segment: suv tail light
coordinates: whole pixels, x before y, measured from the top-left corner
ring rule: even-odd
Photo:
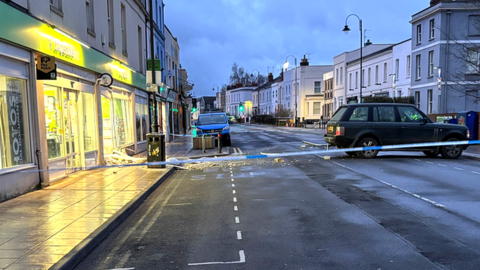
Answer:
[[[344,136],[345,134],[345,127],[336,127],[336,131],[335,136]]]
[[[466,135],[467,139],[470,139],[470,132],[468,128],[467,131]]]

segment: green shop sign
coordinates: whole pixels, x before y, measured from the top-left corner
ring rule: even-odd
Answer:
[[[146,77],[117,60],[97,51],[86,44],[72,37],[60,30],[23,13],[12,7],[2,2],[0,2],[0,33],[0,38],[27,47],[44,54],[56,57],[56,58],[99,73],[109,73],[115,79],[142,89],[146,89]]]

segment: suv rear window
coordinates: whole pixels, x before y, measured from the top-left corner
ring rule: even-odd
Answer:
[[[367,107],[356,107],[353,112],[349,119],[349,121],[364,121],[364,122],[368,121],[368,114],[369,108]]]
[[[347,107],[340,107],[333,116],[330,120],[337,121],[339,121],[347,109]]]

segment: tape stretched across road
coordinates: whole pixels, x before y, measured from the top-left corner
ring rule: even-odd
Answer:
[[[424,147],[431,147],[455,145],[475,145],[480,144],[480,140],[473,140],[471,141],[456,141],[425,143],[407,144],[383,146],[362,147],[335,149],[310,151],[290,152],[286,153],[264,154],[256,155],[232,156],[213,158],[192,159],[186,160],[169,159],[168,161],[162,162],[156,162],[132,164],[84,167],[74,168],[77,170],[87,170],[104,168],[127,167],[147,166],[148,165],[152,166],[165,165],[174,165],[194,163],[215,162],[233,161],[254,159],[273,158],[295,156],[299,156],[319,154],[327,154],[343,152],[351,152],[373,150],[394,150]],[[36,170],[20,171],[23,172],[44,171],[65,170],[63,169],[46,169],[44,170]]]

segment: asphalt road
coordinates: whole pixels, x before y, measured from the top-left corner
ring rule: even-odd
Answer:
[[[114,269],[121,268],[144,269],[480,269],[480,161],[464,158],[452,160],[426,158],[420,153],[398,152],[384,152],[377,159],[367,160],[336,154],[325,160],[323,156],[308,155],[288,158],[279,163],[266,159],[192,165],[185,170],[178,171],[152,194],[149,199],[86,258],[76,269]],[[265,153],[274,153],[315,150],[320,148],[300,148],[303,140],[323,144],[323,133],[318,130],[307,130],[249,125],[235,125],[232,129],[232,144],[231,153],[235,155]]]

